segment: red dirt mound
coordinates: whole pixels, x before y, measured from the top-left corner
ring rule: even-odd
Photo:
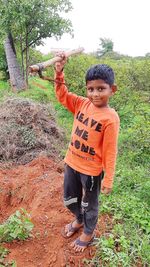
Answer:
[[[9,217],[13,213],[20,208],[25,208],[30,213],[32,221],[35,226],[33,232],[33,236],[31,239],[24,241],[14,241],[3,245],[11,251],[7,260],[16,260],[18,267],[58,267],[87,266],[87,264],[82,263],[83,258],[91,258],[94,254],[94,248],[89,248],[82,254],[75,254],[71,249],[69,243],[77,237],[76,235],[67,240],[62,237],[60,233],[62,227],[73,219],[71,214],[63,206],[62,188],[63,182],[63,173],[60,173],[60,167],[53,161],[45,157],[40,157],[25,165],[18,166],[12,169],[0,169],[0,179],[1,183],[0,190],[1,191],[0,198],[0,221],[1,223]],[[100,222],[101,226],[101,231],[104,231],[105,219],[107,218],[102,217]]]

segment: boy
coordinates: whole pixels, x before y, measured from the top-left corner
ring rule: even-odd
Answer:
[[[101,193],[109,194],[112,189],[115,167],[117,151],[117,143],[119,128],[119,118],[115,110],[109,107],[109,98],[116,92],[117,88],[114,84],[114,72],[110,67],[104,64],[92,66],[87,72],[85,77],[87,98],[68,92],[64,79],[63,68],[66,61],[65,53],[61,53],[58,55],[62,57],[62,61],[55,64],[55,90],[57,98],[68,110],[74,114],[74,119],[71,140],[65,159],[64,190],[64,201],[65,205],[75,216],[75,220],[64,227],[62,233],[65,238],[69,238],[83,226],[83,231],[80,237],[71,244],[72,248],[76,251],[84,251],[94,240],[94,232],[98,218],[98,200],[101,187]]]

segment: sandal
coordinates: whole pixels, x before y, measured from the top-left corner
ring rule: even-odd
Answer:
[[[81,241],[80,238],[76,239],[73,243],[73,248],[75,248],[75,251],[78,252],[82,252],[87,248],[90,246],[92,246],[96,244],[96,239],[97,239],[95,235],[94,234],[90,241]]]
[[[66,225],[61,231],[61,233],[64,238],[69,238],[73,235],[79,231],[79,230],[83,225],[82,223],[81,226],[77,227],[73,227],[72,225],[74,221],[70,223],[67,225],[67,233],[66,231],[65,227],[66,229]]]

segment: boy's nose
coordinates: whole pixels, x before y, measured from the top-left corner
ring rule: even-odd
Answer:
[[[99,94],[98,90],[95,89],[93,92],[94,97],[95,96],[98,96]]]

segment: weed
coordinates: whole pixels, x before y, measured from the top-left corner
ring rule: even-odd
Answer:
[[[1,225],[0,226],[0,243],[5,242],[10,242],[17,239],[18,240],[24,240],[31,236],[31,234],[30,234],[34,226],[32,222],[31,221],[29,214],[23,209],[19,210],[21,211],[18,210],[12,215],[8,218],[6,222]],[[9,252],[10,251],[1,246],[0,247],[0,267],[17,267],[17,265],[15,261],[8,262],[4,260]]]
[[[1,225],[0,226],[0,242],[9,242],[15,239],[22,240],[24,240],[30,237],[30,233],[34,226],[32,222],[31,221],[29,214],[23,209],[22,208],[19,212],[18,209],[14,214],[9,217],[6,222]]]

